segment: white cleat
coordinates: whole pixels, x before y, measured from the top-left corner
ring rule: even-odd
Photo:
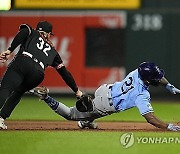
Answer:
[[[0,131],[2,129],[7,130],[7,127],[4,122],[4,119],[0,117]]]
[[[45,87],[36,87],[36,88],[29,90],[29,93],[33,94],[39,97],[39,98],[43,100],[46,99],[47,95],[48,97],[49,89]]]
[[[98,127],[97,123],[88,121],[78,121],[78,123],[77,124],[80,129],[86,129],[84,128],[91,129],[98,129]]]

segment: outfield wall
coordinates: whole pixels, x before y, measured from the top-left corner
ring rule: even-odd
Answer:
[[[126,74],[137,67],[143,60],[155,62],[166,71],[166,75],[171,82],[179,87],[180,87],[180,66],[179,57],[180,45],[179,41],[180,33],[180,12],[171,11],[146,11],[140,10],[138,11],[23,11],[1,12],[0,15],[0,52],[6,50],[10,43],[13,37],[17,32],[20,24],[25,23],[31,25],[34,29],[38,20],[49,20],[54,26],[53,32],[55,35],[52,39],[58,52],[61,56],[65,64],[76,80],[80,88],[88,92],[92,92],[100,85],[104,83],[112,83],[118,80],[122,80],[125,75]],[[53,68],[48,68],[46,71],[46,75],[42,85],[47,86],[54,92],[68,93],[71,92]],[[8,63],[0,66],[0,78],[3,75]],[[151,89],[154,93],[159,94],[161,89]]]
[[[53,32],[55,35],[52,40],[57,50],[63,59],[64,63],[73,75],[76,81],[79,86],[87,91],[93,91],[100,85],[104,83],[112,83],[118,80],[122,80],[125,74],[124,61],[124,45],[121,41],[121,39],[124,41],[124,30],[126,27],[127,16],[126,12],[121,11],[115,12],[117,13],[111,12],[108,13],[106,12],[41,12],[31,11],[33,12],[21,12],[1,13],[0,18],[1,23],[0,26],[0,51],[6,50],[14,35],[17,33],[19,25],[25,22],[35,28],[38,21],[41,20],[47,20],[52,23],[54,28]],[[56,71],[52,68],[47,68],[46,73],[45,79],[41,85],[47,86],[54,91],[63,92],[70,92],[70,90],[58,75]],[[0,76],[4,71],[8,63],[3,66],[1,64],[1,69]],[[120,49],[120,53],[116,47],[112,47],[112,45],[119,46],[117,45],[121,44]],[[116,55],[111,52],[112,48]],[[118,39],[119,35],[122,38]],[[99,40],[99,43],[95,42]],[[119,61],[119,58],[123,60]],[[102,52],[105,51],[106,53]]]

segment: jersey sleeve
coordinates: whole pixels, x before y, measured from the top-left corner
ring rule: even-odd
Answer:
[[[26,28],[21,29],[18,33],[17,33],[12,42],[9,48],[7,49],[10,50],[12,53],[17,47],[18,46],[24,42],[28,36],[29,34],[29,30]]]
[[[78,90],[77,84],[76,83],[71,73],[67,70],[65,66],[62,67],[58,69],[56,69],[59,74],[68,86],[76,93]]]
[[[20,31],[25,28],[28,29],[29,35],[31,34],[32,30],[32,28],[27,24],[21,24],[19,27],[19,31]]]
[[[150,103],[150,95],[148,94],[139,94],[137,97],[136,101],[135,102],[136,105],[141,115],[144,115],[151,112],[154,112],[152,107]]]
[[[52,68],[53,66],[54,68],[59,69],[63,66],[64,66],[63,62],[59,54],[57,53],[52,64]]]

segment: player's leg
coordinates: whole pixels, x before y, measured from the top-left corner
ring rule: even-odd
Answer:
[[[57,114],[62,116],[63,117],[68,120],[71,120],[71,108],[68,107],[62,103],[57,101],[51,97],[49,96],[47,96],[44,100],[52,110],[56,112]]]
[[[96,109],[100,112],[101,116],[104,116],[109,115],[113,113],[117,112],[114,106],[113,105],[111,93],[111,89],[112,85],[110,84],[105,84],[101,86],[96,90],[95,95],[94,104]]]
[[[24,79],[25,74],[24,76],[22,75],[16,74],[16,78],[14,78],[18,81],[22,81],[20,85],[15,88],[16,90],[13,91],[4,104],[4,105],[1,110],[0,115],[1,118],[5,120],[6,118],[10,117],[11,114],[19,102],[20,102],[21,98],[25,92],[35,87],[41,83],[44,77],[44,75],[43,75],[37,71],[34,71],[33,74],[29,75],[27,79]]]
[[[44,100],[52,110],[56,112],[57,114],[62,116],[63,117],[68,120],[71,120],[78,121],[78,127],[82,129],[85,128],[93,129],[97,129],[98,128],[97,124],[93,122],[94,120],[95,119],[100,117],[98,113],[96,112],[79,112],[76,107],[70,107],[70,108],[63,104],[64,103],[58,102],[56,100],[49,96],[47,96]]]
[[[87,112],[79,112],[75,106],[70,108],[65,105],[62,103],[56,100],[49,96],[48,97],[48,92],[49,90],[45,87],[37,87],[31,90],[30,89],[30,93],[32,93],[36,95],[46,102],[50,108],[58,114],[65,118],[65,119],[70,120],[78,121],[79,120],[93,121],[95,119],[99,117],[99,115],[97,111]]]
[[[42,100],[55,112],[59,115],[60,115],[66,119],[68,120],[72,119],[70,117],[70,112],[71,112],[70,108],[65,105],[62,103],[57,101],[48,95],[49,91],[49,89],[45,87],[37,87],[35,88],[34,88],[30,90],[29,89],[29,93],[33,94],[37,96]]]
[[[74,116],[75,114],[77,118],[78,117],[81,119],[79,119],[78,123],[78,127],[82,129],[87,128],[93,129],[97,129],[98,128],[97,123],[93,122],[95,118],[96,119],[107,115],[109,114],[107,113],[105,108],[104,108],[102,100],[103,94],[102,94],[104,91],[104,87],[106,87],[106,85],[104,85],[100,86],[96,91],[95,94],[95,98],[93,100],[93,114],[92,112],[89,117],[89,114],[90,113],[83,115],[84,116],[86,115],[86,118],[81,118],[79,117],[82,117],[79,112],[75,111],[78,109],[74,108]]]
[[[15,91],[13,92],[12,92],[10,96],[6,101],[4,105],[1,110],[0,114],[0,118],[1,116],[4,120],[8,118],[11,114],[14,109],[20,101],[22,96],[24,93],[24,92]]]
[[[9,67],[3,77],[0,85],[0,110],[2,107],[5,103],[5,102],[10,95],[16,88],[16,87],[22,83],[22,76],[20,75],[19,74],[17,71],[10,67]]]
[[[94,111],[98,111],[98,116],[101,117],[109,115],[115,112],[116,112],[116,111],[113,105],[111,95],[111,85],[109,84],[105,84],[101,86],[96,90],[95,94],[95,98],[93,100],[94,107]],[[97,124],[90,121],[84,121],[80,120],[78,123],[78,126],[81,128],[87,127],[85,126],[87,125],[96,127],[97,125]]]
[[[49,107],[55,112],[59,115],[63,117],[68,120],[72,120],[76,121],[81,120],[86,120],[91,119],[89,120],[94,120],[94,118],[90,117],[93,115],[87,112],[80,112],[75,108],[77,107],[69,107],[59,101],[57,101],[53,98],[49,96],[47,96],[44,100]]]
[[[15,79],[22,82],[21,83],[19,86],[16,86],[16,90],[13,91],[6,101],[2,109],[1,110],[0,116],[4,119],[8,118],[11,114],[14,109],[20,101],[23,94],[27,91],[35,87],[41,83],[44,77],[45,76],[37,71],[34,71],[33,74],[29,74],[27,78],[26,75],[22,75],[16,74],[16,78]]]
[[[57,102],[56,100],[49,96],[47,96],[44,100],[49,106],[52,110],[54,110],[57,114],[62,116],[63,117],[68,120],[71,120],[78,121],[77,126],[82,129],[86,128],[93,129],[97,129],[98,127],[96,123],[92,121],[95,121],[93,120],[100,117],[98,113],[94,111],[90,112],[79,112],[76,107],[68,107],[62,103],[61,102]]]
[[[3,114],[2,111],[5,105],[6,101],[10,98],[13,93],[13,92],[18,86],[19,85],[22,83],[23,78],[14,68],[10,67],[9,67],[6,72],[1,82],[0,91],[0,110],[1,108],[0,115],[0,129],[7,129],[7,127],[4,123],[4,119],[6,119],[6,115]],[[14,99],[13,101],[15,101]]]

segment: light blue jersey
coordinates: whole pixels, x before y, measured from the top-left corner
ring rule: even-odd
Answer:
[[[124,80],[120,82],[115,82],[112,87],[112,96],[113,104],[117,111],[123,111],[136,106],[141,114],[142,115],[146,114],[150,112],[153,112],[153,109],[150,103],[150,93],[148,92],[148,88],[139,77],[138,70],[139,69],[136,69],[128,74]]]

